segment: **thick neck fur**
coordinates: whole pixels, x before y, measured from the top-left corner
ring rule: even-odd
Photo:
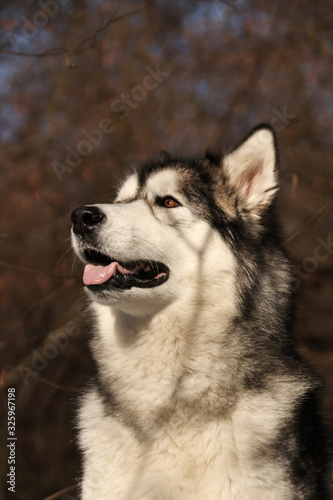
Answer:
[[[235,321],[233,298],[224,297],[217,306],[217,296],[212,300],[208,298],[203,308],[201,304],[192,304],[198,299],[191,297],[175,302],[154,315],[144,316],[133,316],[108,306],[94,304],[98,324],[93,345],[94,355],[99,364],[100,384],[106,397],[112,396],[112,403],[118,414],[132,426],[140,429],[140,433],[149,434],[164,421],[170,418],[181,421],[185,418],[195,420],[205,418],[209,420],[229,414],[238,402],[240,392],[245,387],[247,374],[242,369],[244,359],[252,356],[247,341],[241,342],[242,326]],[[122,408],[126,408],[126,415],[122,415]]]
[[[233,310],[232,301],[226,298],[223,307],[217,309],[215,300],[207,306],[188,307],[176,301],[155,315],[141,317],[129,315],[108,306],[94,305],[98,325],[93,344],[94,354],[99,364],[99,371],[102,385],[105,390],[111,389],[113,397],[118,405],[130,407],[134,413],[142,415],[149,421],[154,420],[162,412],[173,411],[177,408],[182,412],[190,411],[189,405],[212,417],[227,411],[235,402],[235,388],[237,384],[237,368],[239,353],[232,330]],[[223,400],[215,396],[223,393]],[[188,316],[185,311],[192,311]],[[208,318],[210,326],[207,330]],[[186,300],[193,301],[193,297]]]

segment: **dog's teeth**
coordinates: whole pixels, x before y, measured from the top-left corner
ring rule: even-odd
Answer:
[[[149,272],[152,271],[151,265],[149,264],[148,263],[144,269],[145,272]]]

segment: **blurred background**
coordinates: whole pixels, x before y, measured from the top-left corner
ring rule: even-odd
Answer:
[[[0,296],[2,312],[1,351],[1,463],[2,489],[0,498],[31,500],[78,499],[77,483],[81,468],[75,441],[75,404],[91,369],[87,345],[89,321],[81,284],[82,266],[75,262],[70,246],[70,212],[78,205],[110,201],[125,171],[135,162],[163,149],[175,154],[202,154],[207,149],[226,152],[259,122],[269,122],[276,130],[281,152],[281,185],[279,201],[286,242],[296,264],[299,317],[294,332],[300,350],[326,380],[322,411],[333,429],[333,336],[332,332],[333,262],[333,168],[332,164],[333,72],[333,10],[327,1],[247,0],[177,1],[77,0],[1,1],[0,64],[0,200]],[[7,492],[7,387],[16,388],[16,493]]]

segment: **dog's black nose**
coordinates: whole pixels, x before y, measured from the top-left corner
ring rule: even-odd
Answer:
[[[94,206],[80,206],[73,211],[71,215],[71,220],[73,224],[73,229],[74,233],[79,234],[83,234],[87,233],[93,229],[96,225],[103,221],[106,217],[104,213],[98,207]]]

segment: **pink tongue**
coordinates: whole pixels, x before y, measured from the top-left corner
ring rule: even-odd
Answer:
[[[107,266],[97,266],[89,264],[85,266],[83,277],[83,281],[85,285],[93,285],[100,284],[105,282],[113,276],[116,272],[118,263],[117,262],[113,262]]]
[[[123,267],[117,262],[113,262],[106,266],[98,266],[89,264],[85,266],[83,277],[83,281],[85,285],[93,285],[105,283],[108,280],[118,271],[123,275],[128,274],[133,274],[141,266],[140,264],[131,269],[127,269]]]

